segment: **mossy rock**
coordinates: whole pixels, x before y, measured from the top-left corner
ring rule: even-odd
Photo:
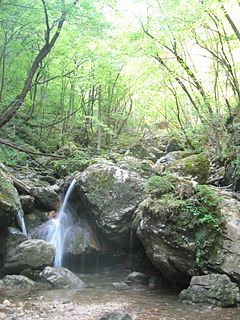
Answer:
[[[185,158],[177,160],[173,162],[166,167],[166,172],[176,173],[182,176],[186,177],[190,177],[197,181],[198,183],[203,184],[206,182],[209,175],[210,164],[209,161],[204,154],[200,153],[202,154],[197,154],[189,156]]]
[[[134,227],[137,227],[137,235],[142,242],[148,257],[159,270],[171,281],[185,284],[189,281],[191,276],[197,274],[197,271],[206,267],[209,259],[219,247],[221,239],[221,234],[223,227],[220,210],[220,204],[221,200],[213,190],[205,185],[195,185],[191,182],[184,179],[179,181],[177,177],[176,178],[165,176],[153,182],[160,183],[162,192],[157,194],[154,188],[154,193],[150,192],[149,197],[142,202],[135,213]]]
[[[3,171],[2,167],[0,167],[0,227],[8,226],[12,223],[18,212],[21,207],[20,201],[17,190],[16,190],[10,177]]]

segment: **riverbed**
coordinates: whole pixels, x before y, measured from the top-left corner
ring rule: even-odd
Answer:
[[[229,308],[225,309],[183,304],[178,301],[178,290],[167,287],[166,286],[160,289],[152,289],[144,287],[130,287],[125,290],[115,289],[111,283],[125,279],[123,274],[92,274],[80,276],[90,287],[82,290],[38,290],[29,292],[25,290],[0,290],[0,319],[13,320],[40,320],[44,319],[55,320],[99,320],[106,312],[123,311],[129,313],[133,320],[228,320],[240,320],[240,308]]]

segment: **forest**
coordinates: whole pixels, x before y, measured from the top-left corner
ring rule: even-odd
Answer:
[[[0,319],[42,320],[47,319],[118,320],[239,319],[240,297],[240,59],[240,0],[0,0]]]
[[[239,1],[160,1],[135,1],[131,4],[127,1],[50,1],[1,1],[0,38],[1,43],[0,66],[0,95],[1,161],[10,165],[24,162],[36,153],[51,154],[70,142],[85,150],[100,153],[118,146],[137,143],[147,131],[161,130],[165,134],[176,137],[184,146],[195,150],[208,152],[209,156],[222,163],[230,159],[238,166],[238,114],[240,93],[238,68],[239,64],[239,48],[240,34],[238,26]],[[27,153],[16,151],[11,144],[27,151]]]

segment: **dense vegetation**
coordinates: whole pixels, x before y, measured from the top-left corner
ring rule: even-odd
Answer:
[[[240,32],[238,23],[240,8],[239,0],[222,1],[218,0],[195,1],[185,0],[114,1],[108,0],[95,1],[85,0],[40,0],[1,0],[0,5],[0,121],[1,161],[11,165],[22,163],[31,156],[53,153],[70,142],[84,149],[100,152],[118,146],[135,144],[146,131],[155,132],[159,130],[164,134],[177,137],[183,146],[199,151],[205,151],[220,164],[230,161],[238,168],[239,139],[239,102],[240,98],[239,51]],[[75,155],[77,159],[85,159],[79,150]],[[12,148],[12,144],[20,150],[27,150],[28,154]]]

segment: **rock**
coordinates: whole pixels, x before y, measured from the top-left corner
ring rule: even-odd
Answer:
[[[144,176],[152,173],[152,168],[154,164],[151,160],[142,160],[135,158],[131,156],[126,156],[124,157],[115,164],[120,167],[122,169],[136,172]]]
[[[50,267],[46,267],[40,274],[40,279],[44,282],[50,283],[52,287],[56,289],[81,289],[86,287],[86,284],[73,273],[69,270],[65,268],[58,268],[58,269]]]
[[[181,292],[179,298],[184,302],[188,302],[208,304],[215,306],[224,307],[231,307],[236,305],[240,300],[240,293],[238,288],[236,284],[230,281],[229,277],[227,275],[213,274],[202,276],[196,276],[191,279],[191,282],[189,287]]]
[[[187,193],[189,197],[180,197],[172,193],[161,195],[160,200],[155,194],[143,201],[136,212],[136,217],[134,224],[137,228],[137,233],[144,246],[146,254],[153,263],[170,282],[174,280],[183,285],[187,284],[191,277],[201,272],[203,273],[216,272],[227,275],[236,282],[240,283],[240,201],[235,197],[235,193],[224,191],[220,189],[197,185],[192,187],[193,194]],[[201,212],[202,204],[206,208]],[[199,206],[199,201],[203,201],[201,205]]]
[[[127,152],[126,151],[126,156],[128,156],[130,155],[136,158],[143,160],[145,159],[154,160],[156,159],[156,156],[152,153],[149,152],[149,151],[143,144],[139,143],[129,148]]]
[[[49,220],[49,219],[48,215],[51,213],[44,211],[43,211],[36,208],[30,214],[26,214],[24,218],[27,230],[29,231],[29,234],[31,234],[35,228],[36,228],[41,225],[45,222]],[[54,210],[54,214],[56,213]],[[39,237],[34,237],[37,238]]]
[[[148,285],[150,288],[157,289],[162,288],[164,283],[163,278],[160,276],[151,276],[148,281]]]
[[[16,217],[18,212],[21,208],[21,204],[19,198],[17,190],[15,188],[11,179],[4,170],[2,166],[0,166],[0,227],[10,226]]]
[[[4,272],[10,274],[19,273],[23,270],[28,268],[35,269],[43,269],[44,267],[53,263],[55,252],[53,245],[42,240],[32,239],[33,240],[28,240],[21,243],[16,247],[6,252],[4,267]]]
[[[109,313],[100,318],[100,320],[132,320],[132,319],[130,315],[126,313],[121,313],[115,312],[117,313]]]
[[[52,186],[42,186],[38,187],[34,187],[31,191],[31,194],[35,197],[36,201],[37,204],[49,210],[53,210],[57,208],[59,205],[59,199],[57,194]]]
[[[195,154],[182,159],[176,160],[166,166],[165,171],[177,174],[181,175],[179,176],[189,177],[201,184],[203,184],[208,180],[210,164],[207,158],[202,154]]]
[[[125,280],[126,283],[129,284],[134,284],[147,285],[148,281],[148,279],[149,277],[143,273],[139,272],[133,272],[127,276]]]
[[[127,285],[125,282],[121,281],[120,282],[116,282],[112,284],[115,288],[121,290],[125,290],[129,289],[128,283]]]
[[[224,273],[228,275],[233,279],[240,284],[240,201],[235,197],[235,193],[224,191],[218,188],[214,188],[218,195],[218,196],[222,198],[222,201],[220,205],[221,209],[221,214],[223,218],[225,226],[221,235],[219,246],[215,249],[214,253],[209,258],[207,262],[208,268],[220,273]]]
[[[22,275],[7,275],[2,279],[0,281],[0,289],[34,289],[37,287],[37,283],[26,277]]]
[[[5,240],[5,244],[7,252],[14,249],[18,245],[23,242],[27,240],[26,236],[18,229],[13,227],[8,227],[7,230],[7,232]]]
[[[102,249],[96,235],[93,231],[92,229],[85,221],[81,220],[82,221],[69,227],[65,234],[65,252],[74,254],[75,255],[81,254],[85,252],[85,253],[89,253],[92,251],[98,252]]]
[[[144,193],[144,183],[142,178],[137,173],[122,169],[119,167],[110,163],[105,162],[92,165],[79,175],[77,179],[81,187],[81,192],[83,193],[91,214],[96,222],[98,226],[108,239],[116,242],[123,247],[129,247],[129,239],[132,220],[132,215],[138,204],[143,199]]]
[[[186,285],[192,276],[196,274],[197,270],[201,268],[205,270],[212,256],[215,256],[221,242],[221,236],[223,227],[219,204],[220,200],[214,192],[208,186],[195,186],[193,184],[189,193],[189,180],[186,191],[183,186],[182,181],[177,179],[174,186],[174,191],[168,189],[168,193],[160,194],[160,198],[153,194],[139,205],[134,223],[137,228],[137,235],[142,242],[147,255],[152,262],[170,282],[176,282],[182,285]]]
[[[190,156],[192,153],[189,151],[184,151],[178,150],[180,151],[174,151],[170,152],[163,156],[158,160],[156,164],[159,163],[171,163],[171,162],[185,158],[188,156]]]
[[[33,196],[27,195],[21,195],[20,198],[21,203],[23,210],[26,215],[27,212],[27,214],[32,212],[35,206],[35,198]]]

